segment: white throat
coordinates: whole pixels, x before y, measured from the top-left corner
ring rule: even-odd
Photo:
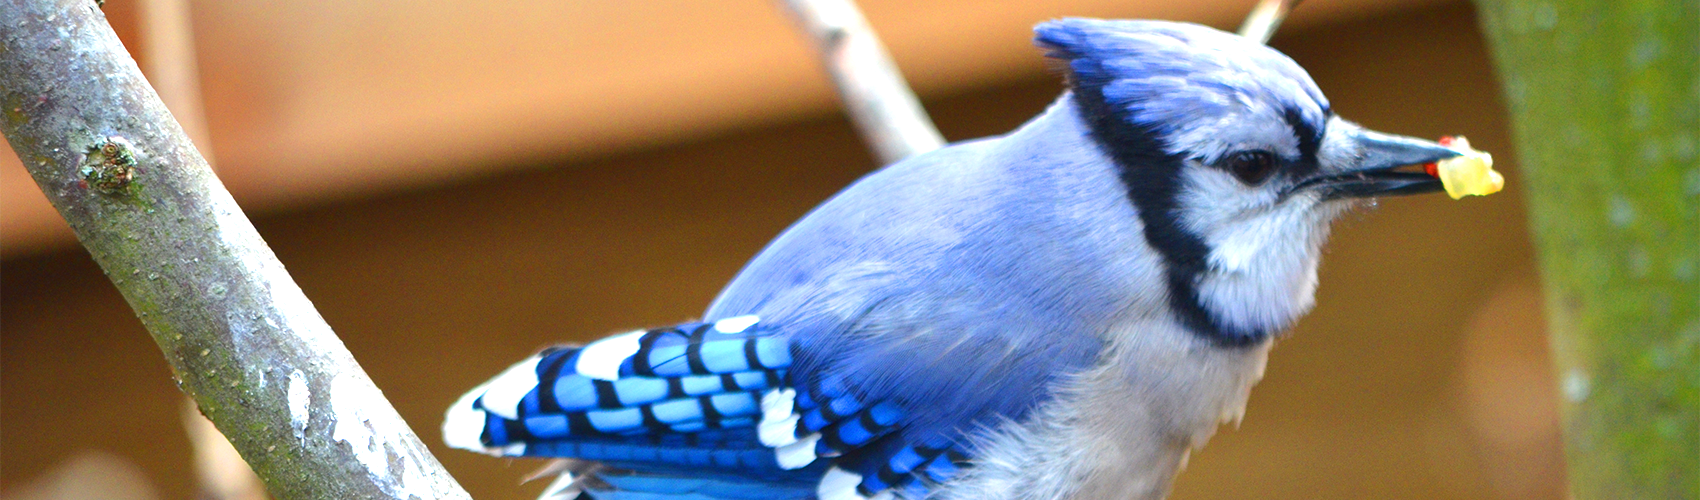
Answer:
[[[1323,202],[1312,195],[1301,194],[1284,200],[1264,199],[1257,196],[1182,196],[1181,222],[1190,231],[1200,236],[1211,250],[1207,257],[1207,270],[1200,276],[1196,287],[1200,304],[1218,323],[1237,330],[1276,333],[1287,329],[1313,306],[1321,248],[1329,233],[1330,222],[1350,206]],[[1201,184],[1238,182],[1212,172],[1203,172],[1187,178],[1191,193],[1221,193],[1230,186],[1218,185],[1205,187]],[[1257,193],[1270,198],[1274,194]]]

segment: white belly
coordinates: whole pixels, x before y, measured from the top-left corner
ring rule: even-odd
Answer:
[[[1135,323],[1112,337],[1112,344],[1097,367],[1079,376],[1024,422],[1009,422],[980,444],[974,464],[963,476],[939,488],[930,498],[942,500],[1154,500],[1163,498],[1191,448],[1201,447],[1221,423],[1240,419],[1251,387],[1261,378],[1271,342],[1240,348],[1216,347],[1165,321]]]

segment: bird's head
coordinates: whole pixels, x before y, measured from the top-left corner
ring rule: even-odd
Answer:
[[[1441,181],[1424,173],[1395,170],[1457,156],[1461,153],[1431,141],[1372,132],[1335,116],[1311,77],[1287,56],[1254,41],[1203,26],[1170,22],[1067,19],[1040,24],[1035,41],[1051,56],[1066,63],[1073,97],[1098,144],[1114,159],[1131,200],[1139,210],[1147,242],[1165,258],[1172,306],[1189,327],[1223,344],[1250,345],[1285,329],[1312,306],[1317,258],[1331,221],[1358,201],[1375,197],[1440,191]]]

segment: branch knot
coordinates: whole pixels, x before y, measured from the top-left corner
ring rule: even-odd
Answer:
[[[118,194],[126,188],[135,176],[137,163],[134,153],[134,147],[128,140],[118,136],[110,136],[103,141],[90,147],[78,171],[86,184],[105,194]]]

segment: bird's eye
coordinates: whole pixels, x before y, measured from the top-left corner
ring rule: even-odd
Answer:
[[[1255,186],[1261,183],[1274,173],[1277,163],[1273,154],[1266,151],[1240,151],[1228,157],[1221,166],[1231,173],[1243,183],[1250,186]]]

